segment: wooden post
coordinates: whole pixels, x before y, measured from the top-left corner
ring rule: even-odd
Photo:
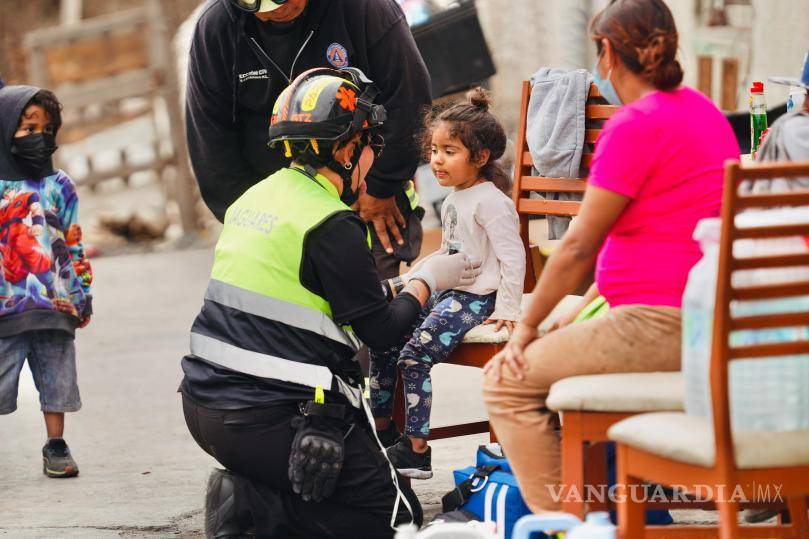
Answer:
[[[157,39],[153,39],[153,43],[159,46],[159,51],[153,47],[150,51],[155,59],[166,56],[165,64],[161,67],[163,71],[162,75],[165,80],[165,89],[162,93],[169,117],[170,135],[174,156],[175,173],[173,190],[178,206],[181,225],[184,233],[189,234],[196,232],[198,228],[198,217],[196,209],[197,189],[190,167],[186,145],[184,121],[180,107],[179,86],[177,80],[177,72],[176,61],[166,27],[165,17],[157,0],[149,0],[148,6],[154,22],[153,26]]]
[[[697,87],[699,91],[711,99],[713,99],[712,89],[713,67],[713,57],[705,55],[699,55],[698,60]]]
[[[732,58],[723,58],[722,61],[720,109],[725,110],[734,111],[737,107],[738,75],[739,77],[739,63],[738,59]]]
[[[83,0],[61,0],[60,5],[60,24],[65,26],[77,23],[82,20]]]

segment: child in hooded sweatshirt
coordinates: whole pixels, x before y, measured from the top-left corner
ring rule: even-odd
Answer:
[[[505,326],[510,332],[519,316],[526,264],[524,247],[519,235],[519,219],[513,202],[508,195],[509,178],[499,161],[506,147],[506,133],[497,118],[489,112],[489,97],[479,87],[468,94],[468,101],[435,110],[427,117],[423,143],[430,156],[430,165],[439,183],[453,189],[442,205],[442,248],[436,252],[459,251],[482,261],[481,272],[473,284],[433,294],[411,332],[400,345],[384,351],[371,350],[371,406],[380,440],[386,446],[389,459],[401,474],[409,478],[424,479],[432,477],[431,450],[427,444],[432,399],[431,368],[448,357],[470,329],[480,324],[493,323],[498,331]],[[397,365],[402,374],[406,404],[405,436],[401,435],[391,420]]]
[[[81,405],[76,373],[74,339],[75,329],[89,324],[92,311],[90,289],[92,274],[81,243],[81,230],[78,224],[78,198],[74,182],[62,170],[54,170],[51,157],[56,148],[55,137],[61,125],[61,106],[53,92],[30,86],[4,86],[0,91],[0,269],[0,415],[15,412],[20,372],[27,358],[38,391],[48,438],[43,450],[43,471],[49,477],[73,477],[79,470],[63,438],[64,413],[80,410]]]

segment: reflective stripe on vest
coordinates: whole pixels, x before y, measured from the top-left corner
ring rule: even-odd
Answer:
[[[192,332],[190,340],[190,349],[192,354],[211,363],[239,372],[263,378],[280,380],[314,388],[319,387],[334,388],[342,394],[356,407],[360,408],[362,395],[358,388],[354,388],[332,374],[327,367],[303,363],[243,349],[204,335]]]
[[[330,318],[320,311],[253,292],[215,279],[211,279],[205,294],[205,298],[235,309],[316,333],[347,346],[356,352],[359,348],[361,343],[352,333],[342,329]]]
[[[411,210],[415,210],[418,206],[420,201],[420,197],[415,189],[415,183],[411,180],[406,183],[405,194],[407,195]]]

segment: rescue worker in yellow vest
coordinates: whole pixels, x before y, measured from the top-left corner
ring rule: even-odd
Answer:
[[[185,375],[181,385],[186,423],[196,442],[226,468],[210,475],[206,503],[206,536],[211,537],[241,537],[249,532],[261,537],[390,538],[395,524],[422,520],[420,504],[409,486],[399,481],[378,442],[363,395],[362,374],[354,356],[362,342],[379,350],[392,346],[407,332],[431,293],[473,282],[480,268],[463,254],[431,256],[403,276],[380,284],[365,223],[349,208],[363,189],[364,177],[384,145],[376,130],[385,119],[385,108],[373,103],[377,90],[361,71],[318,68],[299,75],[276,101],[269,131],[270,145],[281,145],[293,163],[250,188],[227,209],[204,304],[191,329],[191,353],[181,360]]]

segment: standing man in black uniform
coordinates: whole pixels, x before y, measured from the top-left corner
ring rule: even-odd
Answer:
[[[392,0],[209,0],[197,23],[190,54],[186,112],[189,153],[204,201],[221,222],[227,207],[248,188],[290,163],[281,149],[267,149],[268,119],[278,95],[298,74],[315,67],[341,68],[354,67],[361,69],[381,89],[377,102],[385,107],[388,117],[382,129],[386,150],[367,175],[367,191],[358,199],[358,213],[372,227],[373,252],[381,278],[398,276],[400,261],[411,262],[420,252],[422,233],[420,219],[423,214],[411,184],[420,157],[414,134],[420,123],[422,109],[430,103],[430,80],[401,8]]]

